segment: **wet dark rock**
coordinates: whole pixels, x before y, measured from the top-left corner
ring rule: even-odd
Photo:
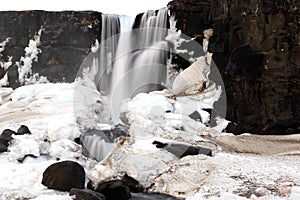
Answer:
[[[19,129],[17,131],[16,135],[32,134],[31,133],[31,132],[27,126],[23,125],[21,125]]]
[[[265,129],[264,133],[267,134],[273,134],[277,135],[284,134],[291,134],[300,133],[297,131],[298,123],[297,121],[289,120],[282,120],[284,121],[273,122],[269,123],[267,127],[265,127]]]
[[[188,116],[196,121],[202,122],[201,121],[201,116],[199,112],[197,111],[195,111]]]
[[[0,80],[5,76],[5,72],[4,68],[0,67]]]
[[[207,148],[197,146],[197,147],[184,144],[172,143],[162,143],[158,141],[154,141],[153,144],[156,145],[157,148],[163,148],[174,155],[180,158],[191,155],[196,155],[201,154],[209,156],[212,156],[212,150]]]
[[[11,141],[12,139],[13,141],[13,139],[12,135],[17,133],[15,133],[15,132],[9,129],[5,129],[0,136],[0,144],[4,145],[2,147],[2,151],[6,151],[7,151],[7,147],[8,147]],[[6,146],[6,150],[5,149]]]
[[[132,195],[131,200],[181,200],[184,198],[178,198],[170,195],[158,193],[132,193]]]
[[[130,188],[130,192],[143,192],[144,190],[143,186],[141,186],[137,180],[131,177],[126,174],[123,176],[122,176],[121,180]]]
[[[82,166],[76,162],[70,161],[63,161],[51,165],[44,171],[43,175],[42,184],[46,186],[47,188],[62,191],[70,191],[70,189],[74,188],[78,188],[80,189],[84,188],[85,180],[85,172]]]
[[[44,30],[41,36],[41,44],[39,48],[43,51],[39,56],[38,62],[34,63],[32,69],[33,73],[39,73],[40,76],[47,76],[48,80],[52,82],[60,82],[64,81],[68,82],[72,82],[75,78],[83,59],[87,56],[90,51],[91,44],[93,44],[96,38],[100,39],[101,25],[101,13],[89,11],[80,12],[72,11],[55,12],[43,11],[0,11],[0,41],[4,41],[7,37],[11,37],[11,39],[7,45],[3,54],[3,58],[9,56],[13,56],[13,63],[20,60],[20,56],[24,56],[24,48],[28,45],[28,41],[30,41],[43,25]],[[11,87],[15,88],[19,86],[18,79],[18,72],[16,66],[12,66],[8,71],[9,83]]]
[[[9,146],[11,139],[9,139],[5,137],[0,136],[0,144],[2,144],[6,146],[7,148]]]
[[[210,38],[209,51],[213,53],[213,59],[220,72],[226,88],[227,104],[227,119],[239,125],[234,131],[236,135],[245,132],[264,134],[284,134],[292,131],[287,128],[297,129],[283,125],[275,127],[269,127],[274,123],[281,123],[281,121],[298,121],[297,125],[299,128],[300,122],[300,102],[299,98],[300,94],[300,44],[300,31],[298,22],[300,17],[299,9],[294,9],[300,7],[300,1],[256,1],[252,0],[244,2],[223,0],[217,1],[207,0],[203,1],[191,0],[174,0],[169,3],[171,14],[174,14],[177,21],[177,28],[189,36],[199,35],[199,38],[203,37],[203,30],[210,26],[214,29],[214,35]],[[184,62],[179,61],[178,66],[184,68]],[[201,39],[198,41],[201,46]]]
[[[0,153],[6,152],[8,150],[6,145],[0,143]]]
[[[99,193],[89,189],[84,189],[72,188],[69,193],[70,196],[75,196],[75,200],[105,200],[105,196]]]
[[[13,134],[16,135],[16,132],[9,129],[6,129],[2,132],[1,137],[12,140],[14,138],[12,136]]]
[[[100,193],[104,195],[106,199],[113,200],[127,200],[131,198],[130,189],[122,180],[111,180],[113,181],[108,181],[100,183],[99,184],[95,190],[95,191]]]

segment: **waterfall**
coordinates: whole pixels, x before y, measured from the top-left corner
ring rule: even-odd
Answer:
[[[158,11],[149,11],[143,14],[139,25],[137,29],[134,29],[128,32],[121,32],[118,43],[116,54],[112,69],[112,75],[109,99],[109,108],[112,116],[112,120],[115,124],[119,123],[119,112],[122,101],[123,100],[132,96],[136,91],[145,92],[149,91],[151,88],[146,85],[157,84],[159,85],[165,82],[166,76],[166,67],[165,69],[166,55],[164,52],[167,48],[167,43],[164,39],[167,33],[167,7]],[[121,27],[126,24],[127,20],[121,20]]]
[[[109,91],[109,87],[110,87],[109,83],[111,79],[111,71],[113,60],[114,60],[118,42],[118,38],[113,36],[119,35],[120,31],[120,21],[118,16],[116,15],[104,14],[102,16],[101,24],[102,22],[101,37],[101,41],[100,54],[98,58],[95,58],[93,66],[97,66],[98,70],[98,72],[95,77],[95,83],[97,87],[98,90],[103,94],[107,94]]]

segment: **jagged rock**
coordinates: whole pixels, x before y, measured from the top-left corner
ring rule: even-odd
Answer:
[[[130,190],[129,188],[123,181],[119,180],[113,180],[111,181],[103,182],[99,184],[95,190],[96,191],[104,195],[106,199],[113,200],[127,200],[131,198]]]
[[[71,191],[69,190],[73,188],[77,188],[81,189],[84,188],[85,180],[85,172],[82,166],[76,162],[70,161],[63,161],[51,165],[44,171],[43,175],[42,184],[46,186],[50,189],[53,189],[61,191]]]
[[[158,141],[154,141],[153,144],[155,144],[157,148],[163,148],[167,150],[169,152],[180,158],[182,158],[189,155],[196,155],[201,154],[209,156],[212,156],[212,150],[207,148],[201,147],[195,147],[190,145],[184,144],[166,143],[162,143]]]
[[[0,11],[0,18],[1,23],[0,30],[0,42],[9,37],[11,38],[3,53],[3,58],[9,56],[13,56],[12,61],[14,63],[20,60],[20,56],[24,56],[24,48],[28,43],[29,40],[33,38],[42,25],[45,31],[42,32],[40,48],[43,52],[39,55],[38,62],[34,63],[32,69],[33,73],[39,73],[40,76],[46,76],[49,81],[54,82],[60,82],[64,81],[69,82],[73,82],[84,59],[90,51],[91,44],[95,43],[95,39],[100,38],[101,26],[101,13],[89,11],[80,12],[72,11],[57,12],[41,11]],[[9,69],[8,74],[9,86],[15,88],[19,86],[18,79],[18,69],[16,64]]]
[[[208,50],[213,53],[213,59],[221,74],[226,88],[227,104],[227,119],[238,124],[239,128],[235,130],[236,134],[245,132],[258,133],[272,133],[274,130],[269,131],[265,128],[272,123],[276,123],[280,124],[286,120],[291,121],[300,121],[299,117],[300,105],[299,100],[300,92],[299,88],[300,80],[299,70],[300,62],[300,32],[298,20],[300,16],[299,9],[300,5],[300,1],[261,1],[251,0],[242,4],[238,1],[231,1],[223,0],[217,1],[207,0],[203,1],[191,0],[174,0],[169,3],[171,14],[174,14],[177,21],[176,27],[189,36],[199,35],[203,38],[202,31],[210,26],[214,29],[214,35],[210,39]],[[291,127],[285,127],[280,130],[281,134],[288,133],[287,129]],[[186,68],[185,63],[178,63],[181,68]],[[201,44],[201,40],[197,41]]]
[[[106,199],[104,195],[101,194],[92,190],[86,189],[82,189],[72,188],[69,193],[71,197],[72,196],[75,195],[75,200],[104,200]]]
[[[31,134],[31,133],[28,127],[24,125],[21,125],[19,129],[17,131],[16,135],[18,135]]]
[[[209,66],[206,61],[206,57],[199,57],[193,64],[178,75],[173,82],[172,91],[175,95],[184,94],[194,94],[203,90],[206,88],[206,82],[208,79],[208,75],[210,67]]]

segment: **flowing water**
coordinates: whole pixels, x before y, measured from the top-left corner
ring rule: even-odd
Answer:
[[[93,62],[98,66],[98,72],[95,78],[98,90],[103,94],[108,96],[108,108],[110,112],[113,123],[118,125],[119,121],[120,106],[123,100],[130,97],[138,92],[147,92],[156,88],[150,87],[166,83],[166,57],[167,43],[165,40],[167,33],[168,10],[165,8],[158,11],[148,11],[141,16],[140,20],[136,29],[130,29],[133,25],[133,18],[128,16],[103,15],[102,20],[102,30],[100,54],[98,61]]]

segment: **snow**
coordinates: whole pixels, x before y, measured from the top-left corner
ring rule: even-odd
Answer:
[[[21,57],[19,63],[16,63],[18,67],[19,78],[19,82],[22,84],[25,84],[35,82],[31,79],[35,76],[32,76],[32,72],[31,67],[32,69],[32,63],[38,61],[38,54],[42,52],[41,51],[38,47],[40,44],[40,39],[43,29],[42,27],[38,32],[34,39],[30,39],[27,47],[24,49],[25,53],[25,57]]]
[[[0,198],[5,200],[21,198],[40,199],[71,199],[68,193],[49,190],[41,184],[43,171],[50,165],[60,160],[73,160],[83,165],[89,178],[95,181],[118,176],[126,171],[131,176],[138,180],[151,191],[168,193],[176,196],[185,197],[189,200],[209,199],[218,200],[236,199],[242,200],[251,198],[261,200],[275,199],[282,200],[286,199],[297,200],[300,195],[300,156],[287,152],[283,155],[263,155],[228,153],[215,146],[213,142],[202,137],[207,133],[215,133],[230,137],[226,134],[223,134],[189,118],[187,115],[194,110],[201,111],[202,106],[188,106],[200,99],[206,99],[202,96],[181,97],[176,100],[167,97],[163,91],[137,95],[132,99],[124,102],[122,109],[124,116],[130,126],[129,132],[131,137],[118,144],[111,154],[101,162],[96,162],[82,156],[82,147],[74,142],[74,138],[81,134],[81,124],[76,123],[76,117],[74,113],[74,90],[80,81],[73,83],[53,83],[29,85],[13,90],[5,88],[0,89],[0,96],[5,100],[0,107],[0,131],[9,128],[16,131],[22,124],[27,125],[32,133],[31,135],[13,135],[14,139],[9,147],[9,152],[0,153]],[[155,140],[165,143],[171,142],[203,146],[212,148],[214,152],[214,157],[208,157],[203,155],[189,156],[179,159],[166,151],[157,148],[151,143]],[[100,96],[92,89],[88,90],[81,85],[83,91],[87,91],[86,95],[92,94],[96,97],[91,99],[83,107],[93,104],[94,100],[102,100]],[[38,156],[37,158],[27,157],[22,165],[17,160],[27,154]],[[300,140],[299,135],[292,135],[279,141],[285,141],[289,138],[296,141]],[[223,119],[218,119],[220,128],[227,122]],[[110,124],[93,124],[105,128],[110,128]],[[249,141],[254,136],[247,134]],[[207,113],[202,116],[208,118]],[[187,107],[188,109],[178,110]],[[180,127],[184,127],[181,131]]]

